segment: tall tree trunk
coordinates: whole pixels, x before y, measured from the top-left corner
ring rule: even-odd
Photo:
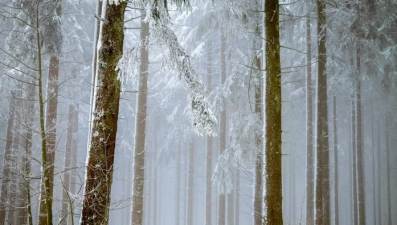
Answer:
[[[141,41],[140,58],[140,72],[137,102],[136,108],[137,108],[136,126],[135,135],[134,166],[133,200],[132,213],[132,225],[142,225],[143,223],[144,210],[143,205],[144,191],[144,187],[145,151],[146,129],[147,100],[147,96],[148,88],[147,90],[148,70],[149,62],[148,55],[148,51],[146,47],[146,40],[148,36],[149,30],[149,24],[146,22],[144,22],[144,17],[142,17],[141,22],[141,32],[140,37]]]
[[[49,168],[49,172],[48,176],[51,187],[50,192],[50,198],[53,198],[54,174],[54,168],[56,145],[56,136],[57,114],[58,92],[59,63],[59,59],[57,54],[55,54],[50,57],[49,70],[47,82],[47,100],[46,98],[47,106],[46,113],[45,124],[47,151],[46,158],[47,156],[47,165]],[[44,182],[42,182],[41,196],[39,218],[39,225],[43,225],[47,224],[47,217],[46,208],[45,193]],[[57,16],[61,16],[62,9],[60,2],[56,10]]]
[[[256,140],[256,145],[259,150],[256,156],[255,163],[255,169],[254,204],[254,225],[263,225],[263,153],[263,149],[262,136],[258,133],[255,138]],[[262,83],[260,80],[260,84],[255,84],[255,114],[263,121],[262,112]],[[259,57],[255,57],[255,64],[259,72],[261,68],[261,60]]]
[[[16,168],[12,168],[12,163],[13,151],[12,147],[13,143],[13,139],[15,130],[14,129],[16,122],[15,120],[17,107],[18,98],[20,98],[17,90],[11,90],[11,97],[9,111],[7,129],[7,136],[4,154],[4,158],[2,176],[2,183],[0,201],[0,225],[7,224],[6,220],[7,216],[11,210],[9,206],[10,202],[9,196],[11,191],[11,184],[13,181],[12,176],[13,172],[12,171]]]
[[[126,1],[116,3],[107,3],[105,18],[102,29],[102,44],[99,52],[99,56],[98,81],[99,86],[97,90],[94,117],[92,129],[92,135],[86,174],[86,180],[81,221],[81,225],[86,225],[93,224],[102,225],[108,223],[111,188],[112,180],[117,127],[119,107],[120,89],[120,84],[116,67],[122,55],[124,34],[124,14],[127,3]],[[96,197],[100,194],[101,198]]]
[[[306,72],[306,151],[306,165],[307,169],[306,176],[306,224],[309,225],[314,224],[314,160],[313,137],[313,116],[312,85],[311,81],[312,77],[311,62],[311,38],[310,17],[306,17],[306,32],[307,52],[307,56],[306,61],[307,65]]]
[[[194,171],[195,165],[195,144],[194,137],[193,137],[190,144],[189,154],[189,158],[188,177],[188,191],[187,202],[188,200],[187,209],[187,219],[186,224],[189,225],[193,225],[194,209],[194,181],[195,169]]]
[[[382,190],[382,185],[381,181],[382,175],[381,164],[382,166],[381,155],[381,136],[380,132],[381,128],[380,118],[378,118],[377,128],[378,126],[377,133],[377,154],[378,172],[378,177],[377,181],[378,187],[378,194],[377,198],[378,206],[378,218],[379,216],[378,224],[382,225],[382,194],[381,196]]]
[[[326,55],[326,20],[325,1],[317,0],[318,23],[317,27],[318,43],[318,66],[317,89],[316,97],[317,95],[317,122],[317,134],[316,139],[317,147],[317,165],[316,188],[316,207],[317,211],[316,216],[316,225],[325,225],[331,223],[330,212],[330,206],[329,163],[328,117],[327,92]]]
[[[373,181],[372,185],[373,193],[373,224],[376,225],[378,224],[377,217],[377,209],[379,206],[378,204],[377,206],[376,195],[376,150],[375,143],[374,124],[375,120],[374,119],[374,111],[373,100],[371,97],[371,135],[372,163],[372,177]]]
[[[212,207],[212,185],[211,181],[212,173],[212,154],[213,141],[212,136],[207,136],[206,149],[207,150],[206,155],[206,186],[205,195],[206,201],[205,212],[206,220],[205,224],[207,225],[211,225],[212,216],[211,209],[212,211],[211,205]],[[212,50],[211,52],[212,46],[212,40],[208,40],[208,47],[207,54],[208,58],[207,65],[207,88],[208,92],[211,92],[212,80],[212,67],[211,69],[212,63]]]
[[[181,187],[180,189],[181,183],[181,153],[180,142],[178,145],[177,161],[176,164],[177,164],[176,169],[177,178],[176,197],[176,225],[180,225],[180,211]]]
[[[46,225],[52,225],[52,186],[50,182],[51,168],[51,163],[49,162],[47,146],[47,136],[45,126],[44,100],[43,87],[43,76],[42,61],[41,36],[40,31],[41,25],[39,17],[39,4],[37,4],[36,13],[36,42],[37,50],[38,80],[37,78],[38,86],[39,110],[39,116],[40,132],[41,142],[42,172],[42,183],[45,183],[42,186],[42,194],[44,191],[44,195],[41,199],[41,206],[45,202],[45,209],[44,213],[46,221]],[[39,225],[42,218],[41,209],[40,211],[39,220]],[[43,199],[46,201],[42,201]]]
[[[279,4],[278,0],[265,0],[265,29],[266,45],[265,49],[266,61],[266,98],[265,102],[266,106],[266,133],[266,157],[265,169],[266,179],[266,192],[265,196],[266,214],[265,224],[272,225],[283,225],[282,204],[282,151],[281,147],[282,143],[281,114],[282,101],[281,90],[281,75],[280,52],[279,16]]]
[[[357,128],[357,179],[358,185],[358,213],[359,217],[358,224],[366,224],[365,207],[365,192],[364,187],[365,183],[364,179],[365,177],[365,173],[363,163],[364,165],[363,146],[362,142],[363,140],[362,115],[361,92],[361,80],[358,76],[356,79],[356,106],[357,120],[356,124]],[[359,77],[360,73],[360,48],[361,47],[357,46],[356,59],[356,65]]]
[[[385,125],[386,123],[385,131],[386,157],[387,162],[386,163],[386,186],[387,206],[387,225],[392,225],[392,216],[391,203],[392,199],[391,192],[392,189],[391,184],[391,173],[390,154],[390,148],[389,137],[390,127],[389,122],[390,124],[392,120],[389,117],[388,113],[387,111],[385,118]]]
[[[240,224],[240,217],[239,219],[240,213],[240,171],[238,168],[236,175],[236,182],[235,180],[236,185],[234,186],[236,186],[235,205],[235,213],[234,211],[235,218],[234,220],[236,225]]]
[[[70,104],[69,106],[68,115],[68,124],[67,133],[66,146],[64,172],[63,180],[62,185],[63,189],[62,204],[61,215],[60,219],[62,220],[61,225],[67,225],[68,223],[68,217],[69,207],[71,203],[70,201],[68,192],[70,191],[70,173],[72,169],[71,165],[72,163],[72,148],[73,140],[74,110],[74,105]]]
[[[74,108],[73,125],[73,139],[72,148],[71,159],[72,157],[71,164],[71,168],[74,168],[71,172],[70,183],[69,189],[71,194],[78,194],[76,189],[77,183],[76,185],[76,180],[78,176],[77,164],[78,144],[79,137],[78,135],[79,127],[78,129],[79,121],[79,106],[77,103]],[[77,214],[71,208],[70,213],[73,213],[71,220],[74,221]]]
[[[226,101],[225,99],[223,109],[220,116],[220,136],[219,155],[221,155],[225,149],[226,147]],[[226,223],[226,197],[223,193],[218,196],[218,225],[225,225]],[[224,85],[226,78],[226,37],[223,35],[221,35],[221,85]]]
[[[352,164],[352,196],[352,202],[353,206],[352,208],[353,214],[352,212],[353,218],[353,223],[354,225],[358,225],[358,215],[357,194],[357,145],[356,147],[357,142],[357,138],[356,127],[357,129],[356,122],[356,105],[354,94],[352,97],[352,120],[352,128],[351,126],[352,132],[352,140],[351,138],[352,144],[352,157],[353,155]]]
[[[335,225],[339,225],[339,203],[338,196],[339,198],[338,185],[339,185],[338,178],[338,150],[337,125],[336,106],[336,97],[334,92],[332,97],[333,115],[333,133],[334,141],[333,145],[334,159],[334,203],[335,221]]]
[[[233,225],[235,224],[234,219],[234,199],[235,191],[234,189],[229,192],[227,196],[227,224],[229,225]]]

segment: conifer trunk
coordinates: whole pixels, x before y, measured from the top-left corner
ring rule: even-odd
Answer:
[[[64,167],[64,174],[63,178],[62,185],[63,190],[61,215],[60,219],[62,220],[61,225],[67,225],[68,219],[68,215],[70,202],[69,198],[68,193],[70,190],[70,175],[72,167],[71,168],[72,160],[72,151],[73,139],[74,111],[74,107],[71,103],[69,106],[68,115],[68,122],[66,146],[65,158]]]
[[[206,188],[205,193],[206,205],[205,212],[206,220],[205,224],[207,225],[211,225],[212,213],[211,214],[212,206],[212,202],[211,204],[212,198],[212,185],[211,181],[212,173],[212,151],[213,140],[211,136],[207,136],[206,149],[207,150],[206,155]],[[212,57],[211,52],[212,46],[212,42],[210,39],[209,41],[207,53],[208,57],[207,66],[207,88],[208,92],[211,92],[212,78]]]
[[[193,137],[190,144],[189,155],[188,175],[188,183],[187,210],[187,219],[186,224],[189,225],[193,225],[194,217],[194,181],[195,169],[194,171],[195,165],[195,144],[194,137]]]
[[[149,24],[143,21],[145,17],[142,17],[141,22],[141,30],[140,37],[141,41],[140,58],[140,72],[138,92],[136,108],[137,108],[136,126],[135,135],[134,166],[133,200],[132,213],[132,225],[143,225],[144,209],[143,205],[144,203],[143,197],[144,199],[145,165],[145,151],[146,129],[147,100],[147,94],[148,68],[149,62],[148,55],[148,51],[146,47],[146,41],[145,41],[148,36],[149,30]]]
[[[307,52],[307,56],[306,61],[307,65],[306,72],[306,136],[306,168],[307,166],[306,178],[306,224],[310,225],[314,224],[314,160],[313,137],[313,116],[312,85],[311,81],[312,77],[311,62],[311,37],[310,18],[306,16],[306,32]]]
[[[103,23],[102,32],[102,44],[99,52],[98,77],[97,75],[98,84],[96,97],[95,109],[93,117],[91,144],[89,151],[88,165],[86,171],[86,180],[81,221],[81,225],[103,225],[108,224],[110,199],[113,170],[114,158],[119,107],[120,89],[120,84],[116,67],[122,55],[124,34],[124,14],[127,3],[124,1],[117,4],[107,2],[105,17],[106,22]]]
[[[316,147],[317,155],[317,166],[316,170],[317,174],[316,179],[316,218],[315,225],[327,225],[331,223],[330,212],[330,206],[329,161],[328,119],[327,85],[326,63],[327,59],[326,52],[326,20],[325,1],[317,0],[318,26],[317,24],[318,46],[318,66],[317,89],[316,96],[317,94],[317,102],[316,106],[317,110],[317,115],[316,119],[317,125]]]
[[[357,139],[356,127],[357,129],[356,122],[356,108],[354,96],[353,94],[351,102],[352,106],[352,112],[351,126],[352,138],[351,140],[352,144],[352,157],[353,155],[352,164],[352,207],[353,223],[354,225],[358,225],[358,215],[357,194],[357,145],[356,147],[357,141],[356,143]]]
[[[282,151],[281,147],[282,143],[281,114],[282,101],[281,90],[281,76],[280,53],[279,15],[279,4],[278,0],[265,0],[265,32],[266,44],[265,48],[266,62],[266,98],[265,102],[266,106],[266,128],[265,132],[266,138],[266,145],[265,149],[266,159],[265,167],[266,187],[265,201],[266,215],[265,224],[270,225],[283,225],[282,202]]]
[[[226,147],[226,100],[224,103],[223,109],[220,116],[220,126],[219,151],[219,155],[221,155],[225,149]],[[225,194],[220,194],[218,197],[218,225],[225,225],[226,223],[226,198]],[[221,57],[221,85],[223,85],[226,79],[226,39],[225,35],[221,35],[221,53],[220,51]]]
[[[335,225],[339,225],[339,202],[338,198],[339,194],[338,187],[339,183],[338,176],[338,146],[337,129],[337,125],[336,106],[336,99],[335,92],[332,97],[333,115],[333,131],[334,141],[333,145],[334,159],[334,201],[335,221]]]

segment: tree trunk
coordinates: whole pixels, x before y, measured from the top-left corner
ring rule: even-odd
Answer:
[[[62,185],[63,189],[62,204],[61,215],[60,219],[62,220],[61,225],[67,225],[68,223],[68,217],[69,207],[71,203],[70,201],[68,192],[70,191],[70,173],[73,168],[71,166],[72,162],[72,149],[73,139],[74,109],[74,105],[70,104],[69,106],[68,115],[68,125],[67,134],[66,147],[65,158],[64,173]]]
[[[258,147],[259,151],[256,156],[255,163],[255,173],[254,208],[254,225],[263,225],[263,167],[262,136],[258,134],[255,136],[256,142],[256,146]],[[255,84],[255,114],[263,121],[262,112],[262,83],[260,80],[260,84]],[[255,62],[258,72],[261,68],[261,60],[259,57],[255,57]]]
[[[317,135],[316,140],[317,146],[317,165],[316,188],[316,207],[317,211],[316,216],[316,225],[326,225],[331,223],[330,212],[330,206],[329,163],[328,117],[327,92],[326,55],[326,19],[325,2],[317,0],[318,22],[317,28],[318,42],[318,66],[317,89],[316,97],[317,95],[317,122]]]
[[[306,136],[306,150],[307,148],[306,157],[307,162],[306,166],[307,168],[306,177],[306,224],[310,225],[314,224],[314,162],[313,137],[313,122],[312,89],[312,85],[311,81],[312,77],[311,62],[311,37],[310,18],[306,16],[306,32],[307,52],[307,56],[306,61],[307,65],[306,72]]]
[[[15,121],[16,117],[17,104],[19,96],[17,90],[11,90],[11,98],[10,103],[8,120],[7,129],[7,136],[4,154],[3,170],[2,175],[2,184],[0,200],[0,225],[8,224],[6,220],[10,211],[12,211],[9,206],[10,202],[10,197],[9,197],[11,190],[12,183],[14,180],[12,177],[13,172],[11,172],[15,169],[12,164],[13,154],[13,148],[12,150],[13,142],[13,137],[15,136],[14,132],[15,132],[14,128],[17,121]]]
[[[134,164],[134,172],[133,195],[132,218],[132,225],[142,225],[143,223],[144,208],[143,207],[144,189],[144,185],[145,151],[146,129],[147,99],[147,95],[148,65],[149,65],[148,52],[145,41],[148,35],[149,31],[149,24],[143,21],[145,17],[142,17],[141,22],[141,32],[140,36],[141,40],[140,59],[140,72],[137,102],[136,108],[137,108],[136,126],[135,137]]]
[[[180,189],[181,183],[181,153],[180,142],[178,145],[177,162],[176,161],[177,167],[177,172],[176,170],[177,177],[176,198],[176,225],[180,225],[180,211],[181,187]]]
[[[79,106],[78,104],[74,107],[73,124],[73,136],[72,149],[71,158],[72,156],[71,164],[71,168],[74,168],[71,172],[70,183],[69,187],[70,193],[74,194],[78,194],[76,188],[76,179],[79,175],[78,176],[77,164],[78,144],[79,137],[78,135],[79,127],[78,129],[79,119]],[[70,213],[73,213],[71,220],[74,221],[77,215],[71,208]]]
[[[211,213],[212,207],[211,209],[212,203],[212,185],[211,181],[212,173],[212,154],[213,148],[212,150],[213,141],[212,136],[207,136],[206,149],[207,150],[206,155],[206,187],[205,194],[206,202],[205,211],[206,221],[205,225],[211,225],[212,214]],[[212,45],[212,40],[209,40],[208,48],[207,53],[208,57],[207,66],[207,88],[208,92],[211,92],[212,78],[212,57],[211,53]]]
[[[236,197],[235,204],[235,213],[234,211],[235,218],[234,220],[236,225],[240,224],[240,218],[239,220],[240,210],[240,171],[238,168],[236,175],[236,192],[235,199]]]
[[[234,219],[234,200],[235,190],[233,189],[227,196],[227,224],[229,225],[233,225],[235,224]]]
[[[266,185],[266,192],[265,196],[266,214],[265,224],[272,225],[283,225],[282,202],[282,151],[281,147],[282,143],[281,114],[282,99],[281,98],[281,76],[280,53],[279,17],[279,5],[278,0],[265,0],[265,29],[266,45],[265,49],[266,61],[266,98],[265,102],[266,106],[266,129],[265,133],[266,137],[266,157],[265,169]]]
[[[194,171],[195,165],[195,144],[194,137],[193,137],[190,144],[189,154],[189,158],[188,177],[188,191],[187,202],[188,200],[187,209],[187,225],[193,225],[193,221],[194,213],[193,215],[194,209],[194,181],[195,169]]]
[[[127,3],[123,1],[118,3],[107,3],[105,18],[106,22],[102,26],[102,44],[99,53],[98,84],[93,122],[91,143],[86,174],[86,180],[81,221],[81,225],[87,225],[91,224],[102,225],[108,223],[111,188],[112,180],[117,127],[119,107],[120,89],[120,84],[116,67],[122,55],[124,34],[124,14]]]
[[[50,192],[50,198],[53,198],[54,176],[54,166],[56,146],[56,136],[57,114],[58,92],[59,63],[58,55],[52,55],[50,59],[49,70],[47,82],[47,100],[46,98],[47,106],[45,124],[47,151],[46,158],[47,156],[47,164],[49,168],[49,172],[48,176],[51,187]],[[44,182],[42,182],[41,196],[39,218],[39,225],[46,225],[47,223],[46,203],[45,199]],[[56,10],[57,16],[61,17],[61,5],[60,2]]]
[[[386,179],[387,181],[386,186],[387,206],[387,225],[392,225],[392,216],[391,203],[392,199],[391,192],[392,189],[391,184],[391,173],[390,154],[390,150],[389,135],[390,127],[389,123],[392,121],[389,117],[388,113],[386,113],[385,120],[386,127],[385,128],[385,134],[386,154],[386,161],[387,159],[386,166]]]
[[[382,190],[382,185],[381,181],[382,175],[381,164],[382,166],[381,155],[381,136],[380,132],[381,128],[380,118],[378,118],[377,128],[378,126],[377,133],[377,149],[378,173],[378,177],[377,181],[378,187],[378,194],[377,198],[378,206],[378,218],[379,216],[378,224],[380,225],[384,224],[382,222],[382,194],[381,196]]]
[[[364,177],[365,179],[365,173],[363,163],[364,165],[364,158],[363,153],[364,155],[363,145],[362,141],[363,141],[362,115],[361,92],[361,80],[358,76],[356,79],[356,111],[357,115],[356,120],[357,120],[356,124],[357,128],[357,179],[358,185],[358,217],[359,215],[358,222],[360,224],[366,224],[365,207],[365,192],[364,188],[365,182]],[[356,61],[356,65],[359,76],[360,74],[360,48],[361,47],[357,46]]]
[[[225,99],[222,111],[220,117],[220,136],[219,138],[220,142],[219,149],[219,155],[221,155],[225,149],[226,147],[226,101]],[[226,79],[226,46],[226,37],[223,35],[221,35],[221,48],[220,52],[221,56],[221,85],[224,85],[224,83]],[[226,197],[223,193],[218,196],[218,225],[225,225],[226,223]]]
[[[333,125],[334,147],[333,151],[334,153],[334,201],[335,221],[335,225],[339,225],[339,202],[338,198],[339,194],[338,189],[338,148],[337,129],[337,125],[336,106],[336,97],[334,92],[332,97],[333,115]]]
[[[352,196],[353,194],[352,199],[353,208],[352,206],[353,212],[352,211],[353,218],[353,223],[354,225],[358,225],[358,215],[357,194],[357,148],[356,143],[357,145],[357,135],[356,130],[357,126],[356,125],[356,108],[354,96],[353,94],[352,99],[352,125],[351,123],[352,127],[351,126],[352,132],[352,140],[351,138],[352,144],[352,157],[353,155],[352,164]]]

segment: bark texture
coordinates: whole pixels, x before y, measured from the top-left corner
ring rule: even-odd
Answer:
[[[226,104],[224,104],[224,106],[220,116],[220,126],[219,155],[221,155],[225,149],[226,147]],[[226,197],[223,193],[218,196],[218,225],[225,225],[226,223]],[[226,42],[226,38],[223,34],[221,37],[221,84],[223,85],[226,79]]]
[[[330,207],[329,162],[328,118],[327,85],[326,62],[326,20],[325,1],[317,0],[318,26],[317,24],[318,46],[318,66],[317,89],[317,102],[316,106],[317,110],[317,131],[316,142],[317,144],[316,149],[317,153],[316,155],[317,159],[316,194],[316,219],[315,224],[320,225],[327,225],[331,223],[330,216]]]
[[[306,78],[306,135],[306,150],[307,148],[306,159],[307,163],[306,164],[307,168],[306,177],[306,224],[310,225],[314,223],[314,160],[313,137],[313,114],[312,85],[311,78],[312,80],[311,59],[311,36],[310,19],[308,16],[306,19],[306,32],[307,52],[307,56],[306,61],[307,65]]]
[[[144,199],[145,165],[145,151],[146,129],[147,100],[147,95],[148,65],[149,64],[148,53],[145,41],[148,35],[149,31],[149,24],[143,21],[144,17],[142,17],[141,24],[141,31],[140,36],[142,44],[140,51],[140,72],[138,92],[136,109],[137,108],[136,124],[135,139],[134,162],[134,172],[133,195],[132,220],[132,225],[139,225],[143,224],[144,210],[143,203],[144,205]]]
[[[266,213],[265,224],[272,225],[283,225],[282,202],[282,151],[281,147],[282,143],[281,114],[282,101],[281,90],[281,76],[280,53],[279,17],[279,4],[278,0],[265,0],[265,33],[266,43],[265,47],[266,63],[266,98],[265,102],[266,106],[266,124],[265,133],[266,137],[265,152],[266,157],[265,170],[266,184],[265,205]]]
[[[94,115],[91,134],[92,134],[86,176],[86,180],[81,221],[81,225],[101,225],[108,224],[111,187],[112,182],[114,158],[119,107],[120,91],[120,83],[118,79],[118,72],[116,69],[118,62],[122,55],[124,35],[124,14],[127,3],[123,1],[117,4],[113,3],[107,3],[105,18],[106,22],[103,23],[101,38],[102,44],[99,52],[97,84],[97,90]]]

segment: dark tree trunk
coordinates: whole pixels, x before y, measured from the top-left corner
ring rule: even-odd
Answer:
[[[265,0],[265,32],[266,44],[265,48],[266,62],[266,98],[265,102],[266,106],[266,133],[265,131],[266,139],[266,161],[265,165],[266,183],[266,195],[265,193],[266,215],[265,224],[270,225],[283,225],[282,202],[282,148],[281,109],[282,105],[281,84],[280,44],[279,23],[279,4],[278,0]]]
[[[107,3],[105,18],[102,29],[102,44],[99,51],[98,84],[95,106],[94,116],[91,134],[91,143],[86,174],[86,180],[81,221],[81,225],[89,225],[93,224],[100,225],[108,224],[111,188],[113,172],[114,156],[119,108],[120,88],[120,84],[116,67],[122,55],[124,35],[124,14],[127,3],[123,1],[117,4],[113,3]]]
[[[317,0],[318,23],[317,27],[318,43],[318,66],[317,89],[316,97],[317,95],[317,122],[317,134],[316,139],[317,147],[317,165],[316,188],[316,219],[315,223],[318,225],[327,225],[331,223],[330,216],[330,207],[329,162],[328,118],[327,85],[326,62],[327,58],[326,53],[326,19],[325,2]]]

